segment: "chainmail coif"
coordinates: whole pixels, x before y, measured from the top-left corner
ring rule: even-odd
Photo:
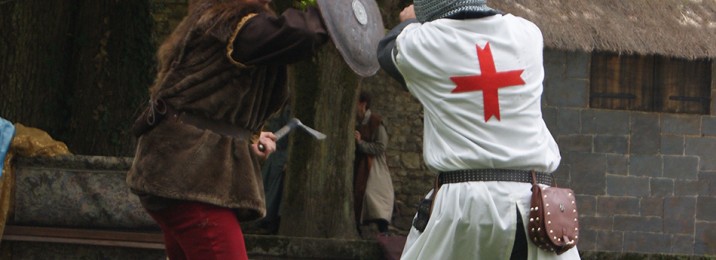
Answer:
[[[492,11],[494,10],[486,5],[486,0],[414,0],[414,7],[417,19],[421,22],[427,22],[446,17],[465,11],[470,11],[481,12]]]

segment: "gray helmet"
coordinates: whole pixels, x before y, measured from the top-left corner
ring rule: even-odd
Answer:
[[[417,19],[421,22],[427,22],[453,15],[463,11],[475,11],[479,12],[492,11],[494,10],[486,5],[486,0],[414,0],[414,7]]]

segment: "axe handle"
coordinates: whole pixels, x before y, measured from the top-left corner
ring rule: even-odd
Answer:
[[[292,130],[298,125],[298,121],[292,120],[290,122],[278,130],[274,132],[275,137],[276,135],[276,140],[274,141],[277,141],[284,137]],[[265,146],[261,143],[259,141],[258,147],[259,151],[264,152],[265,150]]]
[[[275,137],[276,135],[276,141],[277,141],[287,135],[295,126],[290,124],[284,126],[275,132],[274,133]]]

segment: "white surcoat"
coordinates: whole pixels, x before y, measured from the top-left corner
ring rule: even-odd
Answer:
[[[431,22],[410,24],[397,36],[394,62],[403,77],[409,92],[420,101],[424,109],[424,159],[430,169],[437,172],[470,169],[516,169],[552,172],[558,168],[561,159],[558,147],[542,118],[541,109],[542,82],[544,77],[542,35],[536,25],[520,17],[499,14],[485,18],[461,20],[439,19]],[[422,234],[413,228],[403,252],[403,259],[509,259],[515,235],[517,208],[526,224],[531,184],[511,182],[470,182],[443,185],[437,195],[430,221]],[[575,248],[559,256],[539,250],[528,240],[529,259],[580,259]]]

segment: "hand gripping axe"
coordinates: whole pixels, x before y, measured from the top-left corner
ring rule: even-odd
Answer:
[[[294,129],[298,127],[304,130],[317,140],[321,140],[326,138],[326,135],[322,133],[303,124],[300,120],[296,118],[291,118],[287,124],[275,132],[273,133],[276,137],[276,141],[280,140]],[[265,148],[263,144],[259,143],[258,145],[258,149],[263,152]]]

